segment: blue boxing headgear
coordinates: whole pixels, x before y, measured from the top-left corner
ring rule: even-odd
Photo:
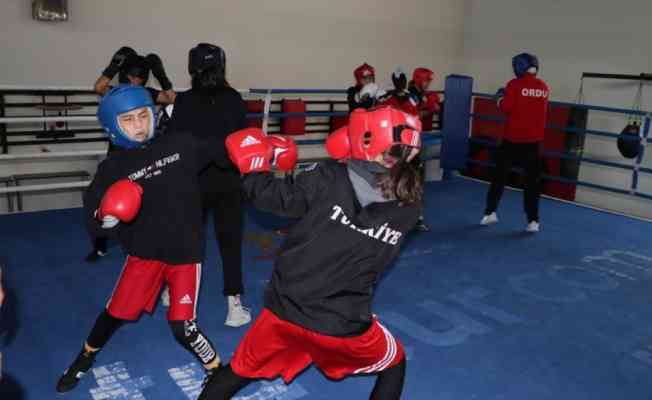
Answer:
[[[138,148],[154,137],[155,125],[155,105],[149,92],[143,86],[125,85],[119,85],[105,94],[100,101],[97,112],[97,117],[101,125],[104,129],[111,142],[116,146],[129,149]],[[120,127],[118,120],[119,115],[142,107],[147,107],[151,114],[150,118],[151,122],[150,129],[147,140],[143,142],[132,140]]]
[[[520,78],[526,74],[530,68],[536,68],[538,73],[539,66],[539,62],[537,57],[531,54],[527,53],[522,53],[515,56],[512,60],[513,70],[515,75]]]

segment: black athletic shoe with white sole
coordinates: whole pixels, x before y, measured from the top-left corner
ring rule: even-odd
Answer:
[[[430,231],[430,227],[427,225],[423,219],[419,219],[415,227],[418,231],[423,232],[428,232]]]
[[[79,381],[91,368],[95,360],[95,353],[88,353],[84,350],[82,350],[70,367],[67,369],[59,380],[56,387],[57,392],[62,393],[68,392],[76,387]]]
[[[92,263],[96,262],[101,258],[107,255],[108,253],[107,251],[95,250],[93,250],[86,256],[85,261],[88,263]]]

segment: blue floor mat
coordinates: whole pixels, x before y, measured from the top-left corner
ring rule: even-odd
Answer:
[[[490,227],[479,227],[487,186],[459,179],[427,185],[426,219],[433,230],[411,235],[398,260],[380,282],[373,308],[381,320],[405,345],[408,356],[408,370],[403,399],[500,399],[510,400],[649,399],[652,392],[652,267],[652,224],[556,201],[541,200],[542,231],[537,235],[526,235],[521,193],[506,191],[499,213],[500,223]],[[109,295],[120,272],[124,256],[120,248],[112,247],[109,255],[94,265],[82,262],[90,246],[78,209],[0,216],[0,256],[8,298],[0,313],[0,346],[3,374],[0,399],[193,399],[203,377],[198,363],[172,339],[163,307],[120,330],[102,352],[93,370],[73,392],[59,397],[53,389],[57,379],[76,354]],[[278,381],[254,383],[236,397],[242,400],[366,399],[375,380],[369,377],[350,378],[337,383],[327,380],[316,368],[310,368],[287,387]],[[282,239],[271,230],[288,222],[251,210],[248,214],[244,253],[245,301],[257,314],[261,309],[263,290],[271,271],[274,252]],[[227,361],[247,328],[234,329],[223,326],[226,313],[219,258],[211,235],[207,252],[200,298],[199,323]]]

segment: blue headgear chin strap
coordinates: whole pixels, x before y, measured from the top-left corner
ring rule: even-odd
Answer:
[[[531,54],[527,53],[522,53],[515,56],[512,60],[513,70],[515,75],[520,78],[526,74],[530,68],[536,68],[538,73],[539,67],[539,62],[537,57]]]
[[[155,129],[155,105],[148,91],[143,86],[125,85],[119,85],[105,94],[100,101],[97,112],[97,117],[101,125],[104,129],[111,142],[116,146],[129,149],[137,148],[143,145],[153,138]],[[148,108],[151,114],[150,119],[150,129],[147,140],[141,142],[133,140],[120,128],[118,120],[118,115],[143,107]]]

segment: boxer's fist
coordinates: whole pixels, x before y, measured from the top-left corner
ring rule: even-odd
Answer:
[[[440,100],[438,94],[433,92],[428,92],[424,97],[424,105],[423,109],[428,113],[435,113],[439,112],[440,108]]]
[[[260,128],[248,128],[233,133],[226,138],[226,147],[231,161],[235,164],[242,174],[246,174],[254,172],[267,172],[271,170],[272,165],[276,166],[283,171],[287,171],[293,169],[297,159],[297,147],[295,143],[292,139],[279,136],[266,136]]]
[[[128,59],[134,56],[137,56],[137,52],[133,49],[127,46],[123,46],[113,55],[111,60],[109,64],[101,74],[111,79],[117,74]]]
[[[272,164],[278,169],[282,171],[289,171],[293,170],[296,164],[298,156],[298,151],[297,146],[293,139],[275,135],[271,135],[267,138],[269,143],[273,149],[273,155]]]
[[[351,147],[350,140],[348,132],[348,125],[340,128],[330,134],[327,139],[325,145],[327,152],[331,158],[337,160],[341,160],[345,159],[350,158],[351,154]]]
[[[143,189],[140,185],[128,179],[123,179],[115,183],[109,187],[103,197],[98,210],[97,217],[101,220],[104,228],[111,228],[117,225],[118,221],[126,222],[130,222],[135,218],[139,211],[141,206]]]
[[[257,128],[247,128],[235,132],[229,135],[225,142],[229,157],[243,175],[244,174],[255,172],[268,172],[271,168],[271,161],[274,155],[272,146],[268,142],[267,137],[261,129]]]
[[[505,93],[505,88],[502,88],[502,87],[498,89],[494,96],[494,100],[497,102],[499,102],[504,98],[506,91]]]
[[[146,59],[150,67],[151,71],[154,76],[158,81],[163,91],[168,91],[172,89],[172,84],[168,77],[166,73],[161,58],[156,54],[153,53],[146,56]]]
[[[369,98],[373,98],[373,99],[377,98],[379,90],[380,90],[378,85],[374,83],[368,83],[361,89],[358,95],[361,102]]]
[[[397,92],[402,92],[406,90],[408,81],[407,82],[407,77],[404,71],[399,67],[397,70],[392,73],[392,80],[394,87]]]

